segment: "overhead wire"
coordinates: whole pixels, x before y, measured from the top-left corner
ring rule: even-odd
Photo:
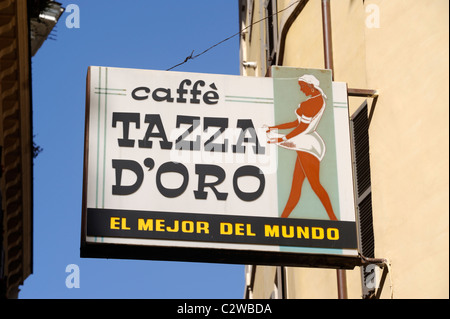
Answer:
[[[297,0],[285,8],[281,10],[280,10],[273,14],[263,18],[249,25],[242,29],[238,32],[211,46],[200,53],[195,55],[194,54],[195,50],[192,51],[190,55],[185,58],[182,62],[175,65],[167,69],[166,71],[169,71],[182,65],[186,63],[190,60],[196,59],[197,58],[204,54],[223,43],[237,36],[237,35],[241,35],[244,32],[249,28],[255,25],[276,15],[285,11],[302,1],[303,0]]]

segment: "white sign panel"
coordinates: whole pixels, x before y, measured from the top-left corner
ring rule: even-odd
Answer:
[[[178,250],[188,254],[190,248],[200,251],[244,252],[290,254],[322,254],[342,256],[356,256],[356,243],[352,183],[345,84],[333,84],[344,97],[337,108],[332,102],[333,90],[329,81],[329,98],[317,97],[321,102],[320,119],[330,112],[332,117],[325,120],[334,122],[344,119],[344,130],[339,130],[338,124],[332,127],[333,144],[328,171],[337,176],[331,178],[341,192],[329,196],[331,206],[337,206],[331,215],[320,194],[315,197],[321,205],[314,204],[308,210],[308,203],[292,199],[305,188],[308,182],[313,186],[315,176],[304,168],[296,167],[295,157],[306,166],[304,159],[310,157],[298,148],[301,139],[310,138],[305,134],[315,125],[314,135],[320,136],[319,119],[314,110],[307,108],[309,95],[296,96],[302,91],[300,77],[272,79],[235,76],[96,67],[90,67],[88,73],[84,188],[82,238],[82,255],[91,256],[91,247],[187,248]],[[284,104],[284,93],[276,88],[296,85],[293,99],[297,98],[296,105],[289,105],[293,133],[283,132],[282,116],[276,103]],[[306,182],[295,187],[293,181],[301,178]],[[312,195],[306,189],[304,199]],[[277,90],[282,94],[283,98],[277,99]],[[312,166],[321,161],[312,159]],[[181,257],[172,259],[186,260],[191,258]],[[294,163],[290,163],[289,156],[294,157]],[[294,207],[286,214],[288,205]],[[285,172],[280,175],[280,164]],[[208,261],[207,256],[198,259]]]

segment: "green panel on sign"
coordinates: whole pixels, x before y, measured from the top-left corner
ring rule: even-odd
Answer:
[[[327,96],[325,110],[316,130],[326,145],[326,151],[324,157],[320,163],[320,182],[328,194],[335,214],[339,220],[339,194],[337,176],[336,153],[334,121],[332,84],[331,71],[327,70],[304,69],[280,67],[273,67],[272,72],[274,84],[275,124],[278,125],[284,123],[291,122],[296,119],[296,110],[300,103],[308,99],[308,98],[300,89],[298,82],[299,77],[308,74],[312,75],[319,80],[322,91]],[[282,213],[290,194],[295,164],[297,157],[297,151],[278,147],[278,174],[279,216]],[[304,180],[300,199],[297,205],[289,217],[295,218],[329,219],[324,207],[318,197],[313,191],[307,179]],[[280,131],[280,133],[287,134],[293,129]]]

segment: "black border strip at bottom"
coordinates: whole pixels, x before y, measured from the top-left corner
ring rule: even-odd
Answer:
[[[85,242],[81,247],[80,252],[80,257],[85,258],[91,258],[153,260],[217,263],[231,264],[285,266],[296,267],[326,268],[339,269],[352,269],[357,266],[361,266],[362,262],[359,256],[342,256],[277,252],[263,252],[220,249],[169,247],[138,246],[121,244],[89,243]]]

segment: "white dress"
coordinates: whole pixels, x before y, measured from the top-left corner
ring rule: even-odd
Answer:
[[[284,148],[297,151],[301,151],[309,153],[317,157],[321,161],[324,156],[326,151],[326,147],[325,143],[321,137],[316,131],[316,129],[324,112],[325,108],[325,100],[323,105],[319,112],[315,116],[311,118],[304,116],[299,116],[296,111],[295,113],[298,119],[299,124],[304,123],[308,124],[308,127],[301,133],[285,141],[280,142],[276,144]],[[269,139],[273,140],[287,135],[279,134],[271,130],[267,135]],[[301,108],[301,103],[298,108]]]

